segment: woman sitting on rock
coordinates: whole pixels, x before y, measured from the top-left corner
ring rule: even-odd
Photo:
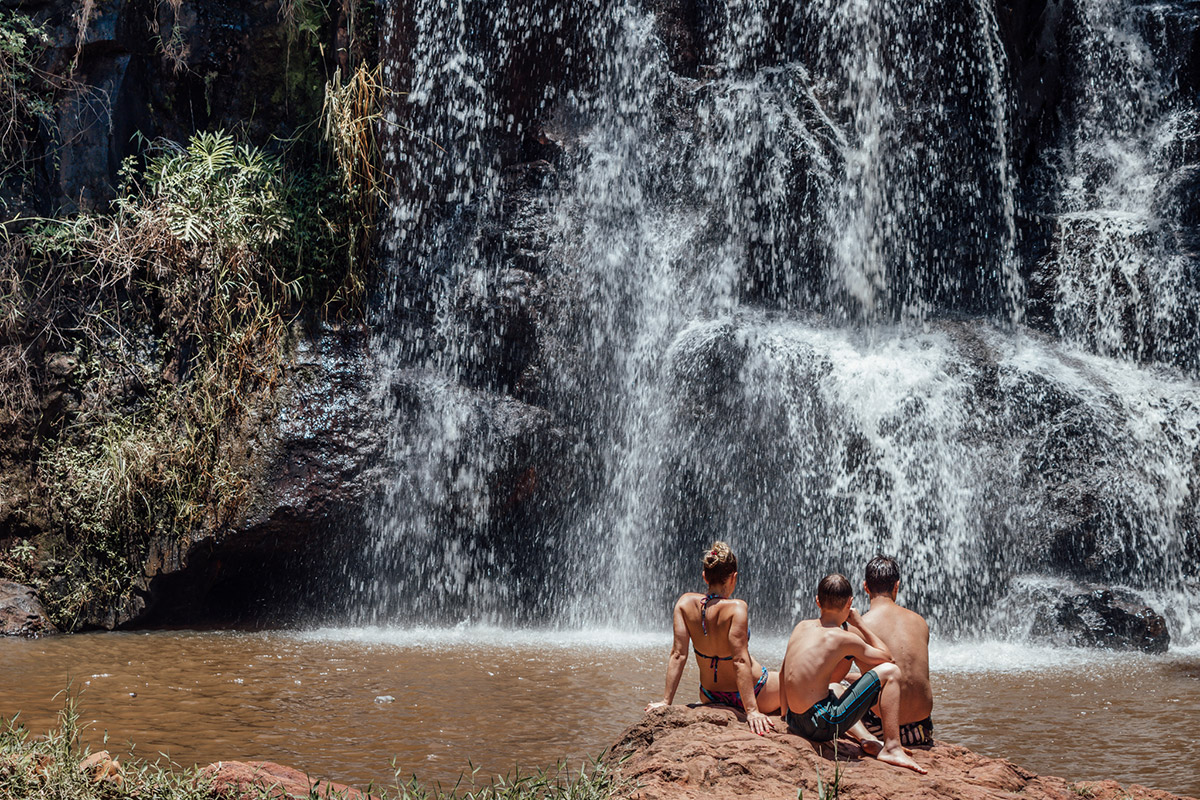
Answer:
[[[772,728],[766,715],[779,709],[779,676],[777,672],[769,672],[748,654],[748,607],[745,601],[732,599],[738,577],[736,557],[726,543],[717,541],[704,553],[702,576],[709,589],[706,594],[690,592],[681,595],[674,607],[673,618],[674,639],[668,664],[664,700],[649,703],[645,711],[672,703],[686,664],[690,640],[700,669],[700,703],[728,705],[745,712],[750,729],[761,736]]]

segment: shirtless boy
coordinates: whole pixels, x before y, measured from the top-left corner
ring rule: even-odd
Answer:
[[[925,770],[907,754],[900,742],[898,720],[901,674],[885,644],[871,632],[851,604],[852,592],[849,581],[843,575],[833,574],[822,579],[818,585],[816,601],[820,611],[819,618],[800,622],[795,628],[788,643],[780,675],[781,716],[792,732],[814,742],[830,741],[854,726],[876,702],[882,715],[884,742],[877,760],[924,774]],[[839,697],[840,682],[848,673],[852,660],[868,670]],[[854,626],[856,631],[842,629],[845,623]]]
[[[870,597],[869,611],[861,617],[871,631],[886,645],[900,671],[900,700],[898,713],[900,740],[906,747],[933,744],[933,724],[931,718],[933,698],[929,674],[929,626],[920,615],[897,604],[900,575],[898,566],[893,559],[880,555],[868,563],[865,572],[864,588]],[[876,714],[868,712],[863,721],[867,729],[876,736],[880,735],[884,725]]]

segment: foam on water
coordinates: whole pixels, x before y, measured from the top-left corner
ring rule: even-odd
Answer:
[[[608,628],[567,630],[516,629],[462,624],[451,628],[332,627],[269,635],[272,639],[281,636],[298,641],[421,649],[446,652],[496,650],[534,654],[543,650],[584,652],[636,652],[665,661],[671,645],[669,631],[635,632]],[[1172,647],[1166,655],[1100,649],[1035,645],[1022,641],[1003,641],[992,638],[949,639],[934,637],[930,644],[930,662],[932,674],[1043,673],[1093,668],[1108,670],[1125,667],[1131,669],[1151,669],[1164,662],[1200,659],[1200,644]],[[751,653],[772,671],[780,666],[788,642],[785,636],[755,636]]]
[[[1093,648],[1072,648],[1031,645],[1026,642],[1006,642],[993,639],[967,639],[955,641],[943,641],[935,639],[930,643],[930,667],[933,674],[963,673],[968,674],[986,674],[990,672],[1017,673],[1023,672],[1034,673],[1075,670],[1095,666],[1106,668],[1138,662],[1151,663],[1161,657],[1135,653],[1100,650]]]
[[[318,641],[432,649],[509,649],[535,652],[540,649],[605,650],[670,650],[670,633],[633,632],[615,629],[561,630],[540,630],[464,624],[448,628],[340,627],[319,628],[287,634],[300,641]]]

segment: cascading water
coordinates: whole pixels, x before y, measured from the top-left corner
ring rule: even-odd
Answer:
[[[382,43],[390,80],[405,89],[389,115],[388,167],[397,179],[387,246],[391,280],[380,321],[381,394],[388,420],[390,482],[372,524],[371,550],[350,571],[366,619],[408,625],[420,619],[659,627],[671,597],[696,583],[696,553],[714,537],[731,541],[744,563],[741,592],[755,604],[755,621],[781,629],[806,607],[817,577],[834,568],[855,576],[876,551],[895,553],[904,564],[906,597],[946,633],[984,622],[1019,575],[1044,574],[1136,587],[1171,609],[1175,633],[1191,636],[1200,437],[1200,386],[1110,358],[1137,354],[1078,335],[1067,284],[1098,280],[1058,236],[1059,325],[1067,338],[1095,346],[1098,356],[1073,351],[1019,327],[1025,311],[1002,39],[989,1],[789,4],[759,0],[684,3],[416,0],[390,11]],[[1072,164],[1092,135],[1082,112],[1063,152]]]
[[[1167,41],[1181,29],[1196,28],[1195,15],[1166,4],[1133,4],[1110,0],[1080,0],[1075,9],[1078,19],[1075,30],[1079,90],[1073,94],[1068,112],[1072,121],[1064,146],[1050,154],[1050,168],[1059,174],[1059,190],[1053,213],[1057,229],[1053,249],[1043,266],[1047,278],[1054,281],[1054,318],[1063,337],[1107,355],[1176,364],[1194,372],[1198,365],[1196,339],[1200,326],[1200,290],[1193,275],[1195,258],[1183,219],[1179,191],[1195,170],[1183,165],[1188,144],[1197,137],[1195,98],[1180,92],[1175,75],[1180,69],[1167,55]]]

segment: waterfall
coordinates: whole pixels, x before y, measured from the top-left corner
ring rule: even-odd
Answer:
[[[1068,107],[1071,123],[1064,146],[1049,154],[1060,185],[1054,213],[1056,222],[1055,247],[1042,266],[1055,287],[1054,318],[1061,336],[1105,355],[1174,364],[1194,371],[1198,365],[1195,343],[1200,317],[1200,293],[1192,275],[1194,256],[1186,252],[1178,186],[1193,171],[1182,164],[1186,143],[1198,135],[1193,98],[1181,97],[1169,59],[1155,56],[1180,20],[1169,4],[1134,5],[1113,0],[1081,0],[1077,5],[1077,88]]]
[[[363,556],[348,567],[363,619],[385,624],[477,622],[659,628],[673,596],[697,582],[696,554],[715,537],[731,542],[745,566],[739,590],[754,603],[756,623],[779,629],[808,611],[816,579],[834,569],[855,577],[876,552],[895,553],[905,569],[905,596],[947,634],[986,624],[1001,635],[1011,627],[994,611],[1022,575],[1050,575],[1135,588],[1171,611],[1174,629],[1190,637],[1197,575],[1188,565],[1200,484],[1200,386],[1163,366],[1139,366],[1140,350],[1106,346],[1097,329],[1095,263],[1111,269],[1111,243],[1071,227],[1082,211],[1071,193],[1097,138],[1083,95],[1056,165],[1059,235],[1043,264],[1021,264],[1006,54],[991,0],[779,3],[772,0],[596,0],[584,3],[411,0],[386,13],[382,49],[396,93],[386,119],[387,165],[396,182],[384,252],[389,272],[377,323],[388,474]],[[1054,271],[1058,340],[1025,327],[1026,273]],[[1123,238],[1171,289],[1186,292],[1179,261],[1136,236]],[[1113,134],[1131,154],[1150,154],[1142,123],[1165,105],[1125,113]],[[1165,289],[1133,304],[1155,320]],[[1080,22],[1085,50],[1102,46]]]

